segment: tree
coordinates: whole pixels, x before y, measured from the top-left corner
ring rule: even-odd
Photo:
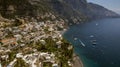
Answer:
[[[26,63],[25,62],[25,61],[20,58],[18,58],[14,66],[15,67],[28,67],[30,66]]]

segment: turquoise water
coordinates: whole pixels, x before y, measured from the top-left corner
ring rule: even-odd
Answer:
[[[96,20],[94,21],[83,23],[78,25],[70,26],[70,30],[69,28],[68,30],[64,35],[64,36],[68,41],[72,43],[75,48],[75,52],[79,55],[84,65],[84,67],[120,67],[120,51],[119,53],[120,49],[120,18],[111,18],[109,19]],[[80,44],[82,43],[78,40],[80,40],[86,45],[84,46]]]

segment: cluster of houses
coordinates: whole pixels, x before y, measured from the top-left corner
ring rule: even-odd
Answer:
[[[12,48],[13,49],[20,47],[24,47],[29,48],[30,47],[26,47],[26,44],[33,42],[35,43],[39,41],[40,42],[44,45],[47,43],[45,42],[47,41],[43,40],[51,36],[54,41],[56,41],[56,45],[58,45],[58,48],[61,48],[60,44],[63,42],[60,40],[64,39],[62,37],[62,32],[63,34],[65,30],[66,31],[65,27],[65,23],[64,20],[61,19],[57,20],[55,16],[50,13],[48,13],[46,14],[40,17],[42,18],[42,19],[46,17],[50,17],[53,19],[51,20],[46,20],[38,22],[36,21],[28,22],[23,24],[19,26],[15,26],[11,27],[12,26],[8,27],[10,26],[3,28],[1,25],[0,30],[0,67],[2,67],[2,66],[1,62],[2,63],[1,59],[6,59],[6,61],[9,57],[9,55],[7,55],[7,52],[12,52]],[[17,58],[22,58],[22,60],[23,60],[31,66],[29,67],[43,67],[44,63],[48,63],[48,62],[52,64],[52,67],[59,67],[58,62],[56,60],[54,53],[49,53],[51,54],[47,53],[50,51],[46,52],[39,52],[35,49],[31,49],[33,48],[27,50],[30,51],[28,50],[34,51],[34,53],[28,54],[23,55],[22,51],[21,49],[21,53],[16,53],[16,56],[13,61],[12,61],[6,66],[9,67],[14,67],[15,62],[16,64]],[[59,30],[59,28],[61,29],[63,30]],[[42,60],[39,60],[40,59]]]
[[[51,63],[52,65],[52,67],[58,67],[58,64],[56,60],[55,59],[55,55],[52,53],[50,54],[46,52],[47,53],[43,52],[35,52],[37,53],[23,55],[22,53],[18,53],[16,54],[16,58],[11,62],[9,63],[7,67],[14,67],[15,64],[17,60],[17,58],[20,58],[25,61],[25,63],[29,64],[29,67],[44,67],[43,64],[47,63]]]

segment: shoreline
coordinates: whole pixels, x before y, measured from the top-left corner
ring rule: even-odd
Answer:
[[[72,67],[84,67],[84,66],[81,59],[80,58],[74,51],[73,54],[73,59],[72,57],[73,61]],[[69,29],[67,29],[61,32],[63,33],[60,34],[64,35],[64,33]],[[66,39],[64,36],[62,37]],[[68,42],[70,43],[69,40]],[[72,44],[72,46],[73,46],[73,45]]]
[[[77,54],[74,53],[73,56],[73,66],[71,67],[84,67],[84,66],[80,58]]]

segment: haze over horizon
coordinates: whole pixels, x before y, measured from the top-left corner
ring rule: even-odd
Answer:
[[[86,1],[91,2],[97,4],[98,4],[105,7],[105,8],[109,8],[108,9],[113,11],[119,14],[120,14],[120,0],[88,0]]]

